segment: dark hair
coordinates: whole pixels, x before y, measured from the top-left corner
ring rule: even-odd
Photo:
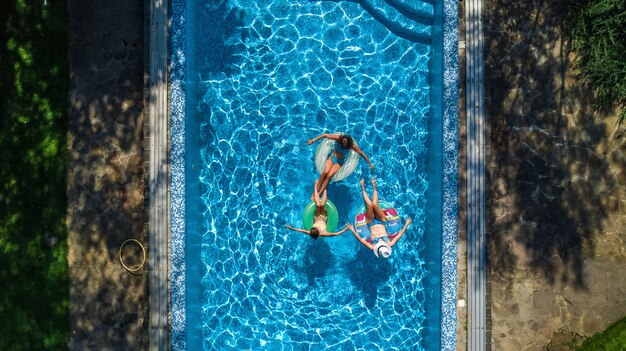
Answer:
[[[319,237],[320,233],[317,227],[312,227],[309,232],[310,235],[313,239],[317,239]]]
[[[338,141],[341,146],[346,149],[351,149],[354,143],[353,139],[348,135],[346,134],[342,134],[341,136],[340,134]],[[344,141],[346,145],[345,147],[344,145]]]

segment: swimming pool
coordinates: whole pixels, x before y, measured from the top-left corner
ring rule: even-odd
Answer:
[[[188,1],[172,1],[171,126],[171,179],[172,341],[174,349],[363,350],[427,350],[454,349],[456,229],[456,75],[456,36],[446,38],[442,26],[456,24],[455,4],[439,8],[428,2],[376,1]],[[304,235],[284,230],[284,224],[300,225],[299,219],[317,176],[313,163],[314,146],[306,146],[307,140],[327,130],[349,132],[377,167],[371,172],[363,162],[351,177],[329,187],[329,196],[340,212],[340,223],[350,222],[361,203],[358,178],[377,177],[382,200],[393,202],[404,216],[413,215],[414,222],[389,260],[378,260],[350,235],[314,241]]]

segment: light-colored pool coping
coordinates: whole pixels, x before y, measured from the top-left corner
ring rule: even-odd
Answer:
[[[482,0],[468,0],[465,5],[466,82],[466,100],[467,152],[467,283],[467,351],[485,351],[489,344],[487,329],[487,319],[486,252],[485,177],[485,119],[484,96],[484,61],[483,57],[484,47],[482,20]]]
[[[186,350],[185,311],[185,262],[184,258],[185,208],[184,114],[185,46],[184,34],[185,28],[186,0],[170,0],[169,5],[162,0],[153,0],[150,4],[150,94],[148,109],[150,124],[150,188],[149,221],[151,270],[150,275],[150,350],[168,350],[167,316],[171,317],[169,346],[176,350]],[[456,350],[457,222],[458,168],[458,55],[457,0],[444,0],[443,7],[444,22],[443,27],[443,136],[445,146],[443,152],[443,185],[444,191],[442,221],[442,295],[441,350]],[[168,86],[170,94],[170,114],[167,108]],[[168,67],[168,43],[172,44],[172,50],[169,54],[169,72]],[[169,121],[171,139],[168,139],[167,125]],[[169,313],[165,309],[170,295]],[[171,34],[170,41],[166,40],[169,30]],[[166,158],[169,145],[170,159]],[[164,275],[170,266],[170,275]]]
[[[149,248],[148,252],[149,264],[149,350],[169,350],[169,257],[168,242],[170,233],[169,226],[170,221],[169,170],[169,149],[168,76],[168,59],[169,29],[168,0],[150,0],[149,5],[149,19],[150,23],[149,38],[149,57],[148,61],[149,73],[149,83],[147,102],[149,150],[148,179],[149,184],[148,221]]]

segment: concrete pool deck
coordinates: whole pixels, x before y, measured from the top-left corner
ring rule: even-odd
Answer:
[[[486,99],[491,128],[491,158],[488,165],[490,210],[488,216],[488,228],[490,239],[489,255],[492,299],[492,349],[501,351],[568,350],[566,343],[577,335],[588,336],[603,329],[626,314],[626,154],[626,144],[619,136],[625,129],[616,129],[616,116],[596,113],[592,107],[592,92],[581,84],[574,69],[570,42],[565,32],[566,0],[555,0],[512,3],[500,0],[485,1],[485,41]]]
[[[511,4],[503,1],[486,1],[486,67],[488,114],[492,125],[488,188],[491,205],[489,216],[492,303],[492,350],[544,350],[551,343],[550,350],[567,350],[565,343],[577,335],[591,335],[626,313],[626,247],[623,235],[626,224],[626,146],[610,140],[615,118],[593,118],[588,91],[577,86],[566,41],[562,33],[562,1]],[[117,257],[119,247],[125,239],[136,238],[148,247],[145,233],[144,168],[145,155],[143,131],[144,117],[144,35],[145,4],[141,2],[110,3],[69,1],[71,96],[69,131],[68,190],[68,217],[70,278],[71,350],[143,350],[148,348],[148,300],[146,275],[133,275],[124,270]],[[465,224],[461,216],[459,250],[463,260]],[[464,276],[459,276],[459,294],[463,294]],[[466,350],[461,336],[456,349]],[[464,134],[460,132],[461,151],[464,147]],[[464,332],[462,324],[458,325],[459,336]],[[461,172],[461,187],[466,183]]]
[[[70,81],[68,183],[68,212],[67,219],[69,252],[68,257],[70,281],[70,350],[144,350],[148,344],[148,320],[147,277],[142,268],[135,274],[128,273],[119,262],[118,251],[124,241],[133,238],[145,244],[147,238],[144,234],[144,149],[143,145],[144,95],[144,4],[140,1],[121,1],[111,2],[70,0],[68,4],[69,16],[69,55]],[[141,251],[135,246],[130,245],[123,250],[128,265],[140,264]]]

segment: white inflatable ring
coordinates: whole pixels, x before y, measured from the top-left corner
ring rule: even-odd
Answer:
[[[328,138],[323,138],[317,149],[315,157],[315,162],[317,170],[320,174],[324,171],[326,163],[330,153],[334,149],[336,141]],[[360,155],[353,150],[350,150],[347,155],[344,163],[339,170],[330,181],[335,182],[342,180],[350,175],[357,167]]]

